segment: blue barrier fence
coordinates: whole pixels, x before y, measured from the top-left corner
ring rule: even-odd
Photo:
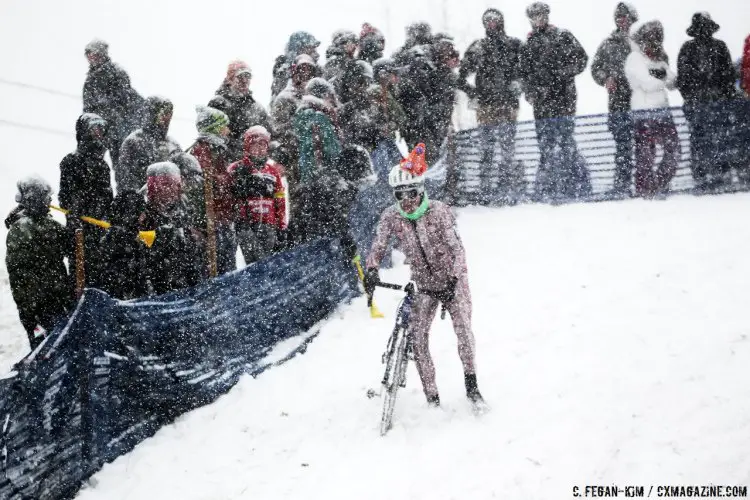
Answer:
[[[337,241],[320,240],[193,288],[150,299],[120,302],[97,290],[86,290],[73,315],[47,338],[43,345],[15,366],[15,375],[0,381],[1,457],[0,499],[56,499],[72,497],[85,479],[108,462],[127,452],[180,414],[206,404],[228,391],[244,373],[256,375],[270,366],[267,356],[280,340],[292,339],[287,358],[303,350],[315,334],[308,331],[342,303],[358,294],[356,279],[350,264],[343,262]]]
[[[495,173],[502,168],[509,169],[504,178],[495,177],[491,182],[493,188],[500,182],[511,182],[519,201],[533,200],[540,161],[539,147],[534,121],[518,122],[513,141],[514,150],[512,160],[503,166],[504,156],[502,136],[513,135],[509,126],[480,127],[455,133],[449,142],[448,153],[439,175],[446,181],[445,197],[457,206],[480,204],[489,205],[500,204],[504,202],[487,195],[487,180],[483,186],[482,175],[487,176],[487,138],[492,135],[495,141],[491,159]],[[591,184],[591,193],[578,199],[582,201],[593,201],[607,199],[605,193],[613,187],[615,160],[615,142],[608,128],[608,114],[575,117],[575,138],[580,159],[588,173]],[[715,125],[724,128],[724,133],[720,135],[725,147],[735,158],[744,163],[738,166],[747,169],[750,165],[750,100],[737,100],[720,103],[711,107]],[[691,169],[691,143],[690,130],[682,108],[670,108],[677,129],[681,152],[677,171],[670,185],[671,192],[686,192],[694,189],[694,181]],[[734,190],[746,189],[746,186],[735,186]],[[657,161],[661,156],[657,152]]]

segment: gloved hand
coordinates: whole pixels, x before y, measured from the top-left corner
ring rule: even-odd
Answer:
[[[655,68],[649,70],[649,74],[653,77],[658,79],[663,80],[666,78],[667,74],[666,70],[662,68]]]
[[[368,268],[365,273],[364,280],[364,285],[365,291],[367,295],[372,295],[377,285],[380,281],[378,268]]]
[[[452,302],[455,297],[455,292],[458,279],[456,276],[449,278],[448,283],[445,289],[441,293],[440,301],[446,304]]]

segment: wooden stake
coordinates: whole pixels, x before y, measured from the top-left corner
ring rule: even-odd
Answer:
[[[83,293],[85,285],[85,271],[84,264],[85,266],[84,245],[84,235],[82,229],[75,229],[75,261],[76,283],[76,297],[80,298]]]

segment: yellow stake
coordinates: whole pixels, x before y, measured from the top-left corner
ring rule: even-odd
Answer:
[[[355,265],[357,269],[359,279],[364,285],[364,272],[361,263],[361,259],[358,254],[352,261]],[[373,299],[370,309],[371,318],[382,318],[384,317],[383,313],[379,311]]]

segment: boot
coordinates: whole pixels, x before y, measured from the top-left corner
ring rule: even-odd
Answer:
[[[435,395],[427,395],[426,397],[428,405],[431,408],[436,408],[440,406],[440,399],[438,394],[433,394]]]
[[[465,384],[467,397],[471,402],[475,404],[479,403],[483,403],[484,401],[478,389],[477,383],[476,374],[465,373]]]

